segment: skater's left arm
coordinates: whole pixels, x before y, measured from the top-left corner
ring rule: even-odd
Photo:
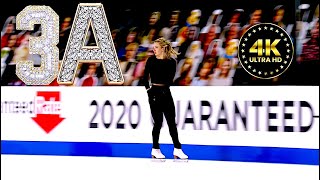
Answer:
[[[151,58],[147,59],[144,71],[143,78],[143,85],[145,86],[146,90],[149,90],[150,89],[149,78],[150,70]]]
[[[176,73],[177,61],[176,60],[172,58],[171,61],[170,65],[170,69],[169,74],[170,72],[170,79],[172,80],[170,84],[171,85],[173,85],[173,81]]]

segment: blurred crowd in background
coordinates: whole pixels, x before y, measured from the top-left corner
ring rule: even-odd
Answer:
[[[186,12],[187,16],[182,16],[183,8],[170,11],[165,17],[162,11],[149,12],[148,21],[142,22],[138,26],[134,23],[117,26],[108,19],[113,40],[125,81],[124,86],[140,86],[146,60],[153,55],[153,41],[159,37],[163,37],[170,41],[172,45],[180,54],[177,59],[177,69],[173,85],[178,86],[226,86],[249,85],[319,85],[317,73],[319,66],[319,5],[313,6],[302,4],[295,11],[295,19],[292,23],[284,21],[284,17],[291,15],[284,5],[276,4],[268,14],[273,14],[266,22],[262,20],[266,13],[264,8],[246,9],[235,9],[226,14],[224,9],[213,9],[206,18],[201,9],[196,9]],[[242,67],[237,57],[239,40],[247,29],[260,22],[274,23],[285,29],[290,36],[295,48],[295,56],[291,65],[285,73],[278,77],[267,80],[258,79],[247,73]],[[19,60],[33,60],[35,66],[39,66],[41,61],[40,55],[29,55],[29,37],[42,35],[40,26],[35,26],[34,31],[16,31],[15,16],[9,16],[3,24],[1,35],[1,86],[22,86],[26,85],[15,75],[15,63]],[[80,63],[73,86],[108,86],[101,63]],[[59,59],[62,60],[73,21],[73,16],[60,17]],[[89,30],[86,45],[95,45],[93,34]],[[55,80],[49,86],[60,86]]]

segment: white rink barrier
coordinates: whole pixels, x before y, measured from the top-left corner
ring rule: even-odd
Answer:
[[[186,150],[194,159],[244,161],[319,165],[319,99],[319,87],[280,86],[256,87],[233,87],[216,86],[212,87],[170,87],[176,107],[176,120],[180,140]],[[152,119],[149,107],[147,94],[144,87],[129,87],[109,86],[107,87],[2,87],[1,100],[1,136],[2,154],[29,154],[78,155],[122,157],[149,157],[149,151],[144,149],[151,148]],[[160,137],[160,142],[166,151],[170,151],[172,141],[165,121]],[[126,152],[129,147],[137,152]],[[59,149],[51,148],[49,147],[59,147]]]

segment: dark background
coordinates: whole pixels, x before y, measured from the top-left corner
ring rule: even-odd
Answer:
[[[25,7],[29,5],[44,5],[49,6],[60,16],[60,23],[64,17],[69,16],[74,17],[78,3],[103,3],[106,14],[111,29],[117,28],[119,24],[124,23],[130,19],[131,19],[132,23],[140,26],[148,23],[148,19],[151,12],[156,11],[161,11],[161,20],[163,23],[167,23],[171,11],[177,9],[181,11],[180,23],[184,24],[187,17],[192,9],[199,9],[202,11],[201,20],[199,26],[203,27],[212,11],[219,8],[223,10],[224,17],[223,18],[221,24],[225,24],[229,19],[233,10],[237,8],[244,9],[244,17],[248,17],[254,8],[263,8],[263,13],[262,22],[267,22],[271,20],[272,16],[272,11],[275,6],[281,4],[285,6],[287,15],[283,21],[287,23],[294,23],[295,19],[295,8],[297,3],[292,0],[139,0],[129,1],[105,0],[101,1],[97,0],[68,0],[64,1],[42,0],[30,0],[26,1],[14,0],[7,1],[8,5],[3,7],[3,11],[1,11],[1,28],[8,16],[16,16]],[[249,19],[243,18],[244,23]]]

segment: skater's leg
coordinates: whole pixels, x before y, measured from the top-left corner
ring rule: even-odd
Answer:
[[[169,129],[170,134],[175,148],[181,149],[181,143],[179,142],[178,133],[176,125],[175,116],[176,118],[175,107],[171,93],[169,89],[168,90],[165,94],[165,99],[166,104],[164,107],[164,113]]]
[[[153,148],[158,149],[160,148],[159,141],[160,132],[162,127],[163,117],[162,113],[158,112],[153,112],[152,115],[154,120],[154,124],[152,132],[153,142]]]
[[[161,110],[162,109],[161,105],[159,101],[159,95],[158,97],[156,93],[150,93],[149,96],[149,103],[151,112],[153,119],[153,124],[154,124],[152,132],[153,143],[153,147],[154,149],[158,149],[160,148],[159,141],[160,131],[162,127],[163,119],[163,114]]]

